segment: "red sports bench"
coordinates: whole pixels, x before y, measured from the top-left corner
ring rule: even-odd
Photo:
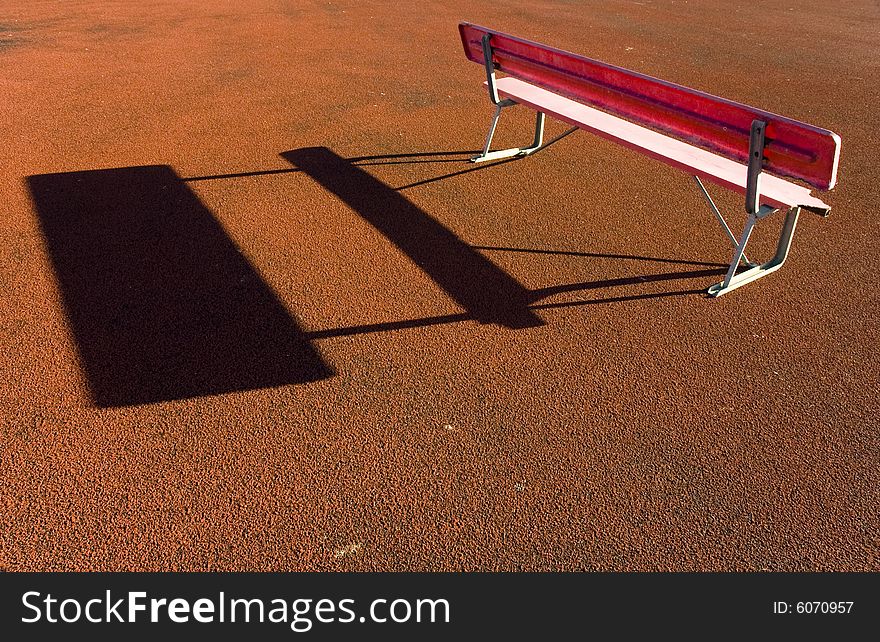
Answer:
[[[831,208],[812,194],[809,188],[781,178],[798,179],[819,190],[827,191],[835,186],[841,138],[833,132],[655,78],[467,23],[458,26],[467,59],[485,65],[489,95],[496,109],[482,154],[471,159],[476,162],[528,155],[542,149],[545,114],[575,126],[562,136],[582,128],[692,174],[703,194],[736,249],[724,281],[709,288],[709,295],[719,296],[778,269],[786,259],[801,208],[826,216]],[[522,104],[537,111],[534,142],[528,147],[489,151],[502,108]],[[787,212],[774,258],[760,266],[749,261],[744,250],[756,222],[779,209]],[[737,240],[703,185],[702,178],[744,194],[748,222]],[[506,77],[496,78],[495,71],[502,71]],[[741,261],[747,269],[736,273]]]

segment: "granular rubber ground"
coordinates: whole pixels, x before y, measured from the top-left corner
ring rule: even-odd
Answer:
[[[213,3],[162,1],[1,2],[0,7],[0,193],[3,197],[0,254],[0,517],[0,568],[12,570],[880,570],[878,432],[878,133],[880,14],[876,2],[649,1],[472,3],[248,0]],[[705,289],[718,280],[732,251],[689,176],[582,131],[525,160],[475,167],[465,161],[482,144],[491,115],[480,67],[465,60],[455,27],[468,20],[826,127],[843,137],[838,187],[824,198],[834,207],[828,220],[804,213],[783,270],[720,299],[706,299]],[[515,107],[502,120],[497,145],[528,143],[533,113]],[[765,223],[752,252],[769,257],[782,216]],[[741,197],[713,190],[737,229],[743,221]]]

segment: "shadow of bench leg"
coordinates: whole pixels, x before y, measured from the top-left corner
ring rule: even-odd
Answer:
[[[736,270],[742,257],[748,240],[755,225],[764,216],[758,215],[750,215],[747,223],[733,257],[728,273],[723,281],[710,287],[708,291],[709,296],[717,297],[737,288],[763,277],[780,268],[787,258],[800,211],[800,207],[794,207],[787,212],[774,257],[769,261],[736,274]]]

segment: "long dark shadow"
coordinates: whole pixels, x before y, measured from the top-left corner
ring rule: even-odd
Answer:
[[[702,294],[706,295],[706,289],[699,290],[690,290],[670,291],[658,293],[649,293],[634,295],[630,295],[578,301],[551,303],[534,305],[531,309],[538,310],[546,310],[602,304],[620,303],[647,299],[664,298]]]
[[[462,161],[466,160],[475,155],[480,153],[480,150],[456,150],[454,151],[414,152],[353,157],[346,160],[352,163],[359,163],[363,161],[369,161],[389,159],[422,158],[427,157],[452,156],[463,156]]]
[[[456,163],[460,164],[469,163],[470,158],[480,153],[481,150],[456,150],[458,151],[416,152],[353,157],[346,160],[352,164],[360,166],[441,163]],[[279,174],[296,173],[297,169],[284,168],[280,169],[186,177],[180,179],[185,182],[192,182],[253,177]],[[431,183],[513,161],[519,160],[523,157],[513,157],[499,161],[477,165],[464,170],[449,173],[395,188],[402,190]],[[557,136],[543,145],[541,150],[549,147],[574,132],[578,128],[573,128]],[[447,156],[453,158],[437,158]]]
[[[189,177],[184,177],[180,179],[183,182],[192,182],[229,179],[234,178],[242,178],[264,176],[271,175],[296,173],[298,170],[291,168],[282,168],[284,169],[264,170],[224,174]]]
[[[487,246],[472,246],[475,250],[494,252],[526,253],[593,258],[600,258],[676,264],[725,268],[725,264],[676,259],[607,253],[596,253],[573,251],[540,249],[536,248],[518,248]]]
[[[368,334],[472,321],[473,317],[469,314],[463,313],[404,320],[329,329],[307,332],[305,336],[311,340],[320,340],[364,334]],[[561,285],[531,291],[533,300],[537,301],[560,293],[620,287],[642,283],[684,279],[725,274],[725,269],[686,272],[666,273],[616,279],[609,279],[583,283]],[[705,290],[692,289],[655,293],[649,293],[575,301],[551,303],[534,303],[528,307],[532,310],[546,310],[658,298],[699,294],[705,294]]]
[[[665,273],[596,281],[581,283],[557,285],[532,291],[535,300],[546,298],[558,294],[579,291],[623,286],[644,283],[705,277],[725,274],[726,270],[722,268],[699,270],[683,272]]]
[[[483,171],[490,168],[521,160],[521,157],[513,157],[492,162],[488,162],[472,166],[467,169],[456,171],[403,185],[392,189],[400,191],[433,183],[451,178],[478,171]]]
[[[395,190],[325,147],[313,147],[284,152],[282,156],[340,199],[387,238],[404,253],[473,318],[482,323],[494,323],[510,328],[523,328],[543,325],[541,318],[528,308],[532,298],[531,293],[512,277],[462,240],[450,230]]]
[[[429,184],[450,178],[489,168],[524,159],[526,157],[520,156],[516,156],[492,162],[483,163],[470,168],[418,181],[395,188],[400,191]],[[540,149],[533,153],[538,153],[555,144],[574,132],[578,128],[572,128],[560,134],[542,145]],[[427,162],[425,161],[407,161],[410,162]],[[381,164],[379,163],[368,163],[371,164]]]
[[[468,161],[467,159],[461,158],[445,158],[441,159],[431,158],[426,159],[393,160],[389,161],[362,161],[354,163],[358,166],[374,166],[397,165],[424,164],[436,164],[451,163],[462,164]]]
[[[283,305],[198,198],[168,166],[149,166],[29,176],[27,180],[94,402],[99,407],[118,407],[315,381],[334,375]]]
[[[359,335],[395,331],[399,330],[425,327],[470,321],[475,320],[469,313],[461,313],[413,319],[361,325],[312,331],[305,335],[311,340],[320,340]]]
[[[416,164],[425,163],[467,163],[470,157],[480,152],[477,151],[459,151],[455,152],[432,152],[382,155],[358,157],[347,159],[351,163],[361,166],[378,165]],[[246,172],[237,172],[199,176],[181,177],[180,180],[184,182],[195,182],[267,176],[272,175],[296,173],[301,171],[295,168],[280,168],[282,169],[261,170]],[[457,158],[436,158],[440,156],[461,156]],[[449,176],[440,176],[435,180],[439,180]],[[492,164],[480,166],[487,167]]]
[[[354,157],[346,160],[354,165],[360,166],[387,165],[452,163],[470,165],[469,159],[480,151],[455,151],[453,152],[423,152]],[[186,177],[180,178],[184,182],[192,182],[207,181],[265,176],[270,175],[295,173],[301,170],[294,168],[277,169]],[[442,175],[397,188],[405,189],[438,181],[463,174],[489,168],[493,166],[519,159],[511,158],[503,161],[472,166],[467,169]],[[454,158],[437,158],[442,156],[459,156]]]

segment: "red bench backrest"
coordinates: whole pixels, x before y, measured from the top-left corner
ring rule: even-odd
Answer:
[[[764,169],[775,174],[803,180],[818,189],[827,190],[834,187],[839,156],[840,138],[833,132],[692,89],[564,51],[467,23],[460,23],[459,28],[466,55],[469,60],[483,64],[482,36],[489,33],[496,69],[534,84],[743,163],[748,163],[749,138],[752,121],[758,119],[767,122]]]

